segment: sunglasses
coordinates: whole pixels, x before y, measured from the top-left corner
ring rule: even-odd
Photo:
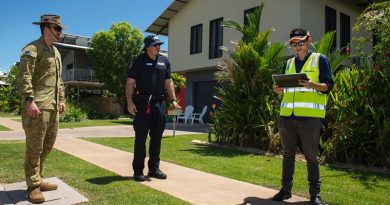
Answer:
[[[289,44],[293,47],[301,46],[300,47],[305,45],[306,40],[302,41],[300,41],[295,43],[291,43]]]
[[[62,32],[62,27],[60,26],[52,26],[54,27],[49,26],[50,30],[52,27],[55,31]]]

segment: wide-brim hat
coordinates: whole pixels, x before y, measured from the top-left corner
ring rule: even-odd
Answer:
[[[310,37],[310,33],[306,29],[300,28],[295,28],[297,29],[293,29],[290,33],[290,37],[289,42],[296,40],[300,40],[301,41],[306,40],[307,37]]]
[[[145,37],[144,42],[144,48],[143,48],[144,50],[149,47],[152,46],[157,45],[161,45],[165,43],[161,41],[160,40],[156,35],[149,35]]]
[[[61,24],[60,16],[51,14],[46,14],[42,15],[40,20],[42,21],[38,22],[33,22],[32,24],[38,25],[45,24],[54,24],[59,26],[63,28],[63,29],[67,29],[67,27],[65,25]]]

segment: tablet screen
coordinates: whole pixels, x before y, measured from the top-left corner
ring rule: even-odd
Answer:
[[[281,87],[303,87],[303,86],[299,84],[299,80],[308,80],[306,73],[298,73],[294,74],[273,74],[272,77],[276,85],[280,86]]]

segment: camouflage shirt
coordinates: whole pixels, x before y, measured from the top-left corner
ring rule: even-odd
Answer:
[[[19,66],[20,72],[18,89],[21,97],[22,107],[24,107],[26,97],[33,97],[35,102],[39,109],[47,109],[49,110],[58,109],[58,103],[65,101],[63,82],[61,76],[62,71],[61,56],[57,48],[53,46],[50,49],[45,43],[43,37],[42,37],[37,40],[32,42],[23,48]]]

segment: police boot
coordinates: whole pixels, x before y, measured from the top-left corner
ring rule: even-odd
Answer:
[[[48,182],[42,182],[42,184],[40,186],[40,190],[43,191],[52,191],[57,189],[58,187],[58,185],[57,184],[53,184]]]
[[[45,199],[41,191],[39,186],[35,187],[28,187],[27,191],[28,201],[34,203],[42,203],[46,200]]]

